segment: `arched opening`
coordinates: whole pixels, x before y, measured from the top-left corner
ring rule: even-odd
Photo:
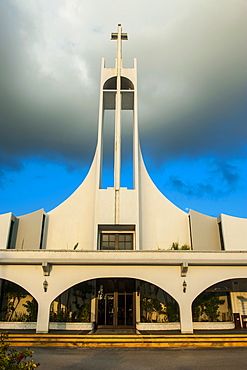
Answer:
[[[238,279],[231,279],[222,281],[209,287],[196,297],[192,305],[192,312],[193,322],[216,322],[220,323],[229,322],[234,322],[236,327],[241,328],[242,326],[246,327],[247,315],[247,279],[240,278]]]
[[[51,304],[50,313],[50,322],[70,322],[89,323],[91,320],[91,303],[94,285],[93,287],[94,281],[89,281],[87,282],[83,282],[73,286],[65,291],[55,298]]]
[[[112,77],[105,82],[103,86],[103,90],[116,90],[117,88],[117,77]],[[121,76],[121,82],[120,89],[123,90],[134,90],[134,86],[133,84],[128,78],[124,77]]]
[[[158,287],[148,282],[131,278],[99,278],[80,283],[71,287],[58,296],[51,304],[50,315],[50,322],[71,323],[78,323],[78,325],[84,323],[95,323],[95,327],[102,328],[136,328],[140,324],[142,325],[141,330],[145,330],[145,324],[163,324],[179,322],[179,307],[176,301],[167,293]]]
[[[168,293],[156,286],[147,282],[143,281],[139,281],[140,291],[140,322],[157,323],[163,323],[180,322],[179,309],[178,304],[173,297],[171,297]]]
[[[121,76],[119,81],[116,75],[106,80],[103,85],[103,110],[104,114],[102,114],[102,157],[100,183],[99,185],[101,189],[115,186],[115,175],[120,167],[120,187],[126,187],[133,190],[134,186],[133,164],[134,160],[133,139],[133,132],[134,117],[133,113],[134,107],[134,85],[132,81],[125,77]],[[120,93],[117,89],[119,88],[118,84],[120,81]],[[115,149],[120,147],[120,153]],[[118,92],[121,94],[118,100]],[[119,105],[116,105],[116,101],[118,101]],[[117,112],[119,108],[120,112]]]
[[[103,88],[105,90],[116,90],[117,88],[117,77],[113,77],[109,79],[104,83]]]
[[[0,321],[5,322],[36,322],[37,320],[38,304],[34,297],[22,287],[10,281],[4,279],[0,279]]]
[[[121,77],[121,90],[134,90],[134,86],[132,82],[127,78],[125,77]]]

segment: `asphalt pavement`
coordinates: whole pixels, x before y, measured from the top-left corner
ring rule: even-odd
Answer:
[[[173,348],[166,349],[152,348],[69,348],[50,348],[40,348],[34,348],[34,360],[41,363],[39,370],[136,370],[158,370],[162,369],[169,370],[204,370],[208,369],[217,370],[243,370],[247,368],[247,348]]]

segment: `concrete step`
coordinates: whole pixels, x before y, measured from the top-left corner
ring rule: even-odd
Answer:
[[[107,334],[99,333],[97,334],[60,334],[9,334],[8,342],[13,346],[17,347],[21,346],[22,347],[162,347],[166,348],[183,347],[247,347],[247,334],[229,334],[221,335],[217,334],[189,335],[175,335],[153,334],[128,334],[130,333]]]

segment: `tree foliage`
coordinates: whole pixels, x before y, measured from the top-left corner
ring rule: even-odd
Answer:
[[[205,314],[210,322],[214,322],[218,321],[219,315],[220,317],[219,306],[224,304],[225,300],[221,299],[218,296],[214,295],[207,294],[200,296],[195,300],[195,301],[192,308],[193,312],[193,320],[198,322],[200,318]]]
[[[32,297],[31,297],[29,293],[20,286],[16,284],[9,281],[2,280],[2,297],[0,305],[0,320],[10,322],[17,321],[21,322],[32,321],[36,322],[37,315],[38,305],[36,300]],[[32,300],[27,300],[29,298]],[[24,311],[23,306],[25,309]]]

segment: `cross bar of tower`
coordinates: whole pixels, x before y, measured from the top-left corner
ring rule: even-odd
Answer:
[[[117,42],[117,48],[116,53],[117,59],[116,64],[117,68],[120,67],[121,63],[122,53],[122,45],[121,41],[124,40],[128,40],[128,36],[127,33],[122,33],[122,28],[121,24],[118,24],[118,32],[116,33],[112,33],[111,36],[111,40],[116,40]]]
[[[118,33],[112,33],[111,36],[111,40],[117,40],[118,38]],[[124,40],[128,40],[128,36],[127,33],[121,33],[121,39]]]
[[[111,33],[111,39],[113,40],[117,40],[119,37],[121,33],[121,39],[124,40],[128,40],[128,36],[127,33],[122,33],[121,31],[122,29],[121,24],[118,24],[118,32],[116,33]]]

